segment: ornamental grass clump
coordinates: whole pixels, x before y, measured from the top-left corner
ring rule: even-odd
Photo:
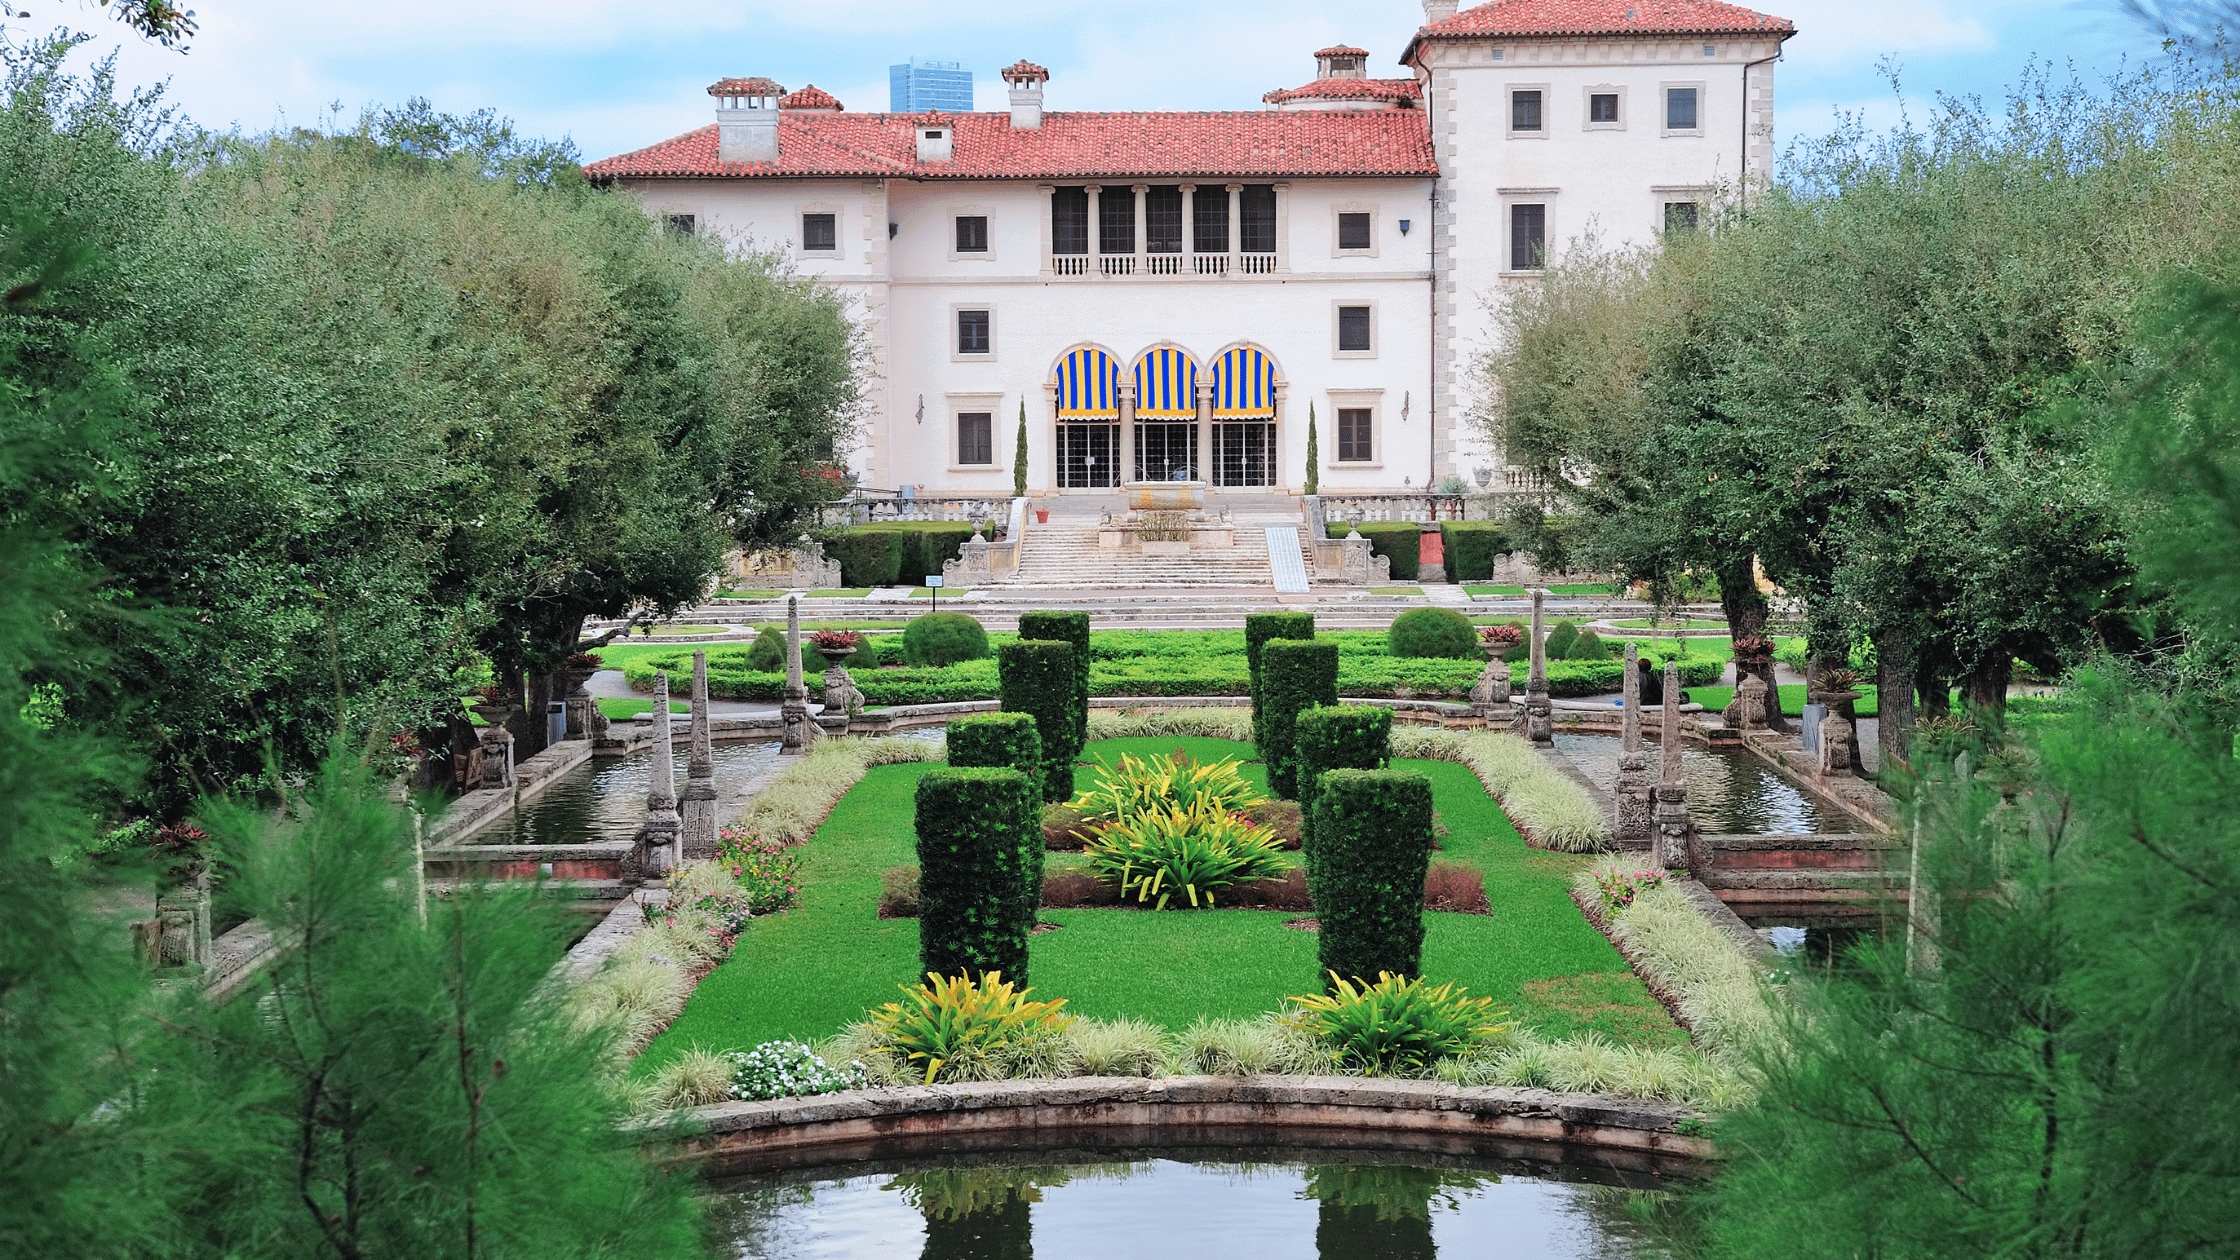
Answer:
[[[1672,997],[1680,1015],[1700,1043],[1721,1056],[1744,1054],[1771,1043],[1775,1017],[1763,987],[1769,976],[1726,933],[1705,917],[1680,891],[1668,883],[1637,887],[1630,903],[1610,913],[1608,932],[1628,950],[1637,971],[1655,988]],[[1574,887],[1582,899],[1602,899],[1604,880],[1635,873],[1607,861],[1576,875]]]
[[[1452,982],[1433,987],[1426,981],[1383,971],[1375,983],[1359,985],[1330,971],[1329,994],[1289,997],[1289,1023],[1313,1036],[1324,1047],[1332,1062],[1368,1075],[1420,1075],[1442,1059],[1469,1054],[1509,1032],[1513,1026],[1488,998],[1473,998]]]
[[[1210,908],[1235,884],[1277,877],[1288,867],[1278,841],[1270,830],[1255,825],[1211,800],[1203,799],[1187,808],[1169,804],[1155,805],[1101,826],[1085,849],[1093,873],[1117,885],[1122,898],[1164,909],[1185,899],[1191,908]]]
[[[906,1000],[887,1003],[874,1012],[870,1021],[877,1045],[913,1068],[924,1065],[923,1084],[933,1084],[946,1067],[960,1060],[989,1057],[1020,1041],[1062,1034],[1073,1019],[1061,1012],[1066,1000],[1027,1001],[1031,989],[1017,990],[997,972],[988,972],[977,981],[929,972],[923,986],[901,986]]]

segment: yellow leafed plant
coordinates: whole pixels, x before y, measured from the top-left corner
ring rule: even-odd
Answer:
[[[1234,759],[1208,763],[1197,762],[1179,753],[1173,756],[1142,759],[1124,753],[1116,764],[1104,768],[1098,786],[1080,794],[1069,804],[1094,822],[1117,822],[1154,809],[1192,810],[1205,803],[1222,812],[1240,812],[1267,799],[1242,776],[1240,762]]]
[[[1381,971],[1376,984],[1358,984],[1331,973],[1332,994],[1289,997],[1295,1005],[1289,1021],[1318,1038],[1339,1062],[1352,1062],[1371,1075],[1421,1072],[1440,1058],[1467,1053],[1514,1028],[1488,998],[1473,998],[1452,982],[1438,986]]]
[[[944,977],[929,971],[925,985],[900,986],[907,1000],[887,1003],[873,1013],[872,1023],[884,1042],[908,1062],[925,1064],[925,1083],[932,1084],[943,1066],[964,1053],[988,1053],[1027,1037],[1062,1033],[1074,1018],[1061,1012],[1066,1000],[1026,1001],[1032,989],[1017,991],[995,971],[989,971],[977,983],[960,976]]]

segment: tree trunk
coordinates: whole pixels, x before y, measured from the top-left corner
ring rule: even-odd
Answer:
[[[1767,601],[1756,585],[1754,555],[1746,553],[1721,565],[1717,572],[1721,590],[1721,603],[1730,627],[1730,639],[1739,639],[1763,634],[1768,612]],[[1762,666],[1746,668],[1738,658],[1736,665],[1736,686],[1740,685],[1745,672],[1757,677],[1767,687],[1766,722],[1768,730],[1778,733],[1790,733],[1791,728],[1781,712],[1774,663],[1770,660]]]
[[[1970,672],[1966,681],[1966,696],[1970,705],[1995,715],[2003,715],[2006,707],[2007,692],[2012,676],[2012,656],[2006,653],[2000,652],[1981,661]]]
[[[1910,762],[1910,740],[1916,723],[1914,662],[1915,650],[1910,638],[1902,630],[1884,629],[1875,634],[1878,660],[1880,775],[1885,776]]]

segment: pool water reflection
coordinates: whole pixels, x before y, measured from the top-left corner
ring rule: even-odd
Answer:
[[[717,1184],[718,1215],[737,1255],[755,1260],[836,1260],[859,1257],[915,1257],[925,1260],[1282,1260],[1414,1260],[1442,1255],[1530,1260],[1630,1260],[1673,1255],[1643,1210],[1666,1192],[1584,1182],[1573,1168],[1506,1161],[1422,1166],[1419,1156],[1326,1152],[1302,1160],[1206,1159],[1207,1152],[1175,1152],[1175,1159],[1151,1156],[1009,1167],[929,1167],[871,1175],[750,1178]]]
[[[1839,810],[1824,805],[1783,778],[1749,752],[1735,749],[1710,749],[1688,746],[1682,749],[1689,810],[1699,831],[1710,834],[1771,834],[1850,833],[1857,829],[1853,819]],[[1622,742],[1615,736],[1556,733],[1553,742],[1589,779],[1606,789],[1615,787]],[[1652,775],[1657,770],[1659,750],[1653,742],[1647,747]]]

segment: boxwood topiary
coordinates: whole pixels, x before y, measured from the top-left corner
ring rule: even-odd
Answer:
[[[1388,631],[1389,650],[1395,657],[1474,659],[1479,656],[1479,639],[1475,627],[1464,614],[1452,608],[1426,607],[1408,611],[1395,618]]]
[[[1404,771],[1339,769],[1324,773],[1318,785],[1306,843],[1308,879],[1318,919],[1318,954],[1327,990],[1329,972],[1346,979],[1372,979],[1384,971],[1412,978],[1421,975],[1424,887],[1431,850],[1433,817],[1431,786],[1424,776]]]
[[[1440,527],[1450,579],[1457,582],[1491,580],[1498,557],[1513,550],[1505,527],[1501,522],[1481,521],[1441,522]]]
[[[1037,805],[1035,824],[1022,843],[1038,853],[1045,847],[1041,821],[1042,743],[1032,714],[999,712],[967,716],[949,724],[946,735],[948,764],[953,767],[1011,767],[1026,775],[1032,782],[1032,796]],[[1039,859],[1032,864],[1027,879],[1027,915],[1030,926],[1041,901],[1042,865]]]
[[[1272,639],[1312,639],[1315,634],[1314,618],[1312,612],[1247,613],[1245,624],[1247,666],[1249,678],[1249,693],[1252,699],[1253,743],[1260,744],[1262,729],[1261,665],[1260,652],[1265,643]]]
[[[1074,720],[1076,730],[1074,752],[1078,753],[1087,738],[1087,715],[1092,657],[1090,617],[1086,611],[1031,611],[1020,614],[1019,634],[1022,639],[1069,642],[1075,646]]]
[[[1028,879],[1042,868],[1037,808],[1027,776],[1012,768],[993,767],[933,770],[918,780],[915,820],[920,875],[919,899],[920,971],[976,979],[991,970],[1020,985],[1028,981],[1028,944],[1035,906],[1028,903]]]
[[[1074,719],[1075,671],[1075,646],[1071,643],[1022,639],[1000,646],[997,655],[1002,710],[1032,715],[1042,742],[1044,802],[1064,801],[1073,797],[1073,763],[1081,748]]]
[[[953,612],[931,612],[913,619],[900,635],[904,660],[910,665],[924,667],[943,667],[962,661],[984,659],[990,655],[989,641],[985,630],[976,619],[966,614]]]
[[[1580,632],[1576,623],[1568,619],[1558,620],[1547,632],[1544,644],[1544,653],[1547,660],[1570,659],[1570,653]]]
[[[850,587],[885,587],[895,585],[900,572],[903,538],[896,531],[862,528],[844,531],[833,540],[830,551],[840,563],[843,585]]]
[[[1303,822],[1311,824],[1313,803],[1320,774],[1335,769],[1383,769],[1388,765],[1392,712],[1386,708],[1366,705],[1342,705],[1310,709],[1298,716],[1295,726],[1295,746],[1298,768],[1298,801]]]
[[[1577,634],[1562,659],[1578,661],[1590,661],[1607,659],[1610,654],[1596,632],[1591,629],[1583,629]]]
[[[747,669],[763,672],[783,672],[786,668],[785,660],[786,640],[784,632],[772,626],[765,626],[747,650],[744,660]],[[825,667],[821,658],[805,642],[801,649],[804,676],[821,673]],[[711,687],[714,679],[715,664],[711,661]]]
[[[1268,771],[1270,788],[1278,797],[1297,799],[1296,721],[1300,714],[1311,708],[1337,704],[1338,645],[1331,641],[1277,639],[1263,644],[1261,655],[1263,709],[1259,750]]]

